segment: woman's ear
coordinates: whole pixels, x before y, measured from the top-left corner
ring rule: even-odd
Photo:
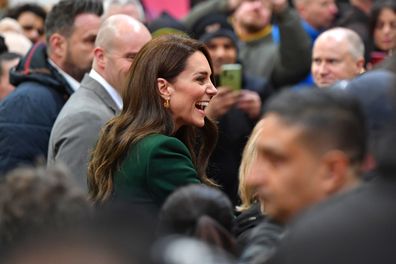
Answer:
[[[162,98],[166,100],[167,99],[169,99],[170,95],[170,93],[169,84],[167,80],[163,78],[157,78],[157,86],[159,91]]]

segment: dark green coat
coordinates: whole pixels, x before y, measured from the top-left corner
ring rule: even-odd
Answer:
[[[186,146],[177,138],[158,134],[153,134],[145,137],[132,146],[127,156],[121,165],[120,171],[115,174],[114,183],[114,193],[115,197],[128,200],[134,203],[141,204],[145,203],[160,207],[168,196],[171,193],[177,188],[184,185],[194,183],[200,183],[191,159],[190,153]]]

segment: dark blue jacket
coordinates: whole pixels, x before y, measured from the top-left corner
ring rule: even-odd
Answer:
[[[49,64],[45,44],[39,43],[33,47],[10,74],[10,82],[17,88],[5,100],[0,103],[0,175],[4,174],[8,171],[20,165],[25,164],[30,165],[35,163],[38,159],[42,158],[46,159],[48,147],[49,136],[54,122],[64,103],[73,91],[66,81],[59,73],[56,69]]]

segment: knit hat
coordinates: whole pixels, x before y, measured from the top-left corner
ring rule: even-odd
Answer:
[[[186,26],[166,12],[162,12],[161,15],[150,23],[147,26],[151,33],[153,37],[169,34],[186,34],[187,30]]]
[[[233,43],[236,48],[238,48],[238,39],[231,25],[228,21],[227,17],[223,14],[219,13],[211,13],[206,15],[200,19],[193,25],[192,30],[192,35],[197,39],[205,43],[209,42],[212,39],[218,37],[226,37],[230,39]]]

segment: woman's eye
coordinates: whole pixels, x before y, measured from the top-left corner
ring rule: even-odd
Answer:
[[[206,80],[205,79],[204,77],[200,77],[196,79],[198,82],[202,83]]]

